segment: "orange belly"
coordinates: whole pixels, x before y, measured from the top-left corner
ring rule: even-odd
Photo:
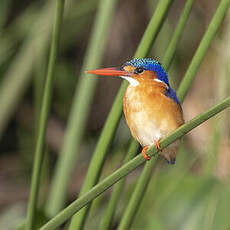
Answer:
[[[161,87],[157,87],[154,85],[141,85],[141,84],[135,87],[131,86],[127,88],[123,101],[123,107],[126,120],[131,132],[133,137],[143,146],[149,146],[154,144],[160,138],[164,137],[184,123],[182,111],[179,105],[171,99],[164,95],[165,90]],[[175,155],[176,147],[174,143],[172,154]]]

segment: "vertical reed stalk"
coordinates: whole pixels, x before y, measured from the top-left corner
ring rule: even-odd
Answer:
[[[35,158],[33,167],[33,171],[31,184],[31,188],[29,200],[28,209],[26,228],[28,230],[33,230],[34,228],[35,215],[36,211],[38,197],[39,187],[39,183],[41,171],[43,156],[44,156],[45,138],[47,122],[48,117],[50,109],[50,105],[52,92],[52,86],[54,69],[57,55],[60,35],[60,31],[64,8],[64,0],[57,0],[56,16],[55,23],[53,33],[51,47],[50,56],[47,75],[42,102],[41,108],[40,121],[39,125],[38,136],[35,153]]]
[[[100,64],[105,47],[107,35],[107,33],[117,0],[108,1],[106,0],[100,0],[99,6],[88,47],[87,49],[77,87],[73,101],[73,103],[68,122],[63,144],[57,163],[54,174],[51,190],[46,208],[47,215],[51,217],[58,213],[65,205],[67,189],[72,172],[77,160],[77,155],[78,155],[82,137],[84,133],[87,117],[94,93],[96,85],[97,79],[96,77],[86,77],[85,70],[97,68]]]

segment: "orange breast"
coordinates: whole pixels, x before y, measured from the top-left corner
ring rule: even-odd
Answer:
[[[177,128],[184,123],[181,107],[171,99],[166,96],[165,97],[166,89],[164,84],[153,81],[149,80],[151,81],[140,82],[140,84],[135,87],[130,85],[127,89],[123,101],[123,107],[127,123],[134,138],[137,139],[142,146],[148,146],[153,144],[160,138],[165,136]]]

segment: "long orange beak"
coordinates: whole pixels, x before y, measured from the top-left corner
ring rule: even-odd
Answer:
[[[125,76],[129,75],[129,72],[125,71],[118,67],[114,67],[112,68],[108,68],[98,69],[86,71],[86,73],[91,74],[99,75],[108,76]]]

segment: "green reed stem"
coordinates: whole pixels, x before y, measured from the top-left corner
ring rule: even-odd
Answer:
[[[64,7],[64,0],[57,0],[56,16],[55,23],[53,33],[51,47],[50,56],[47,75],[44,91],[42,102],[39,128],[38,133],[38,137],[35,152],[35,157],[34,161],[32,179],[31,184],[31,188],[29,200],[28,209],[26,228],[28,230],[34,230],[34,225],[36,209],[38,197],[40,176],[43,158],[44,154],[45,140],[46,129],[48,116],[50,109],[51,98],[52,92],[53,76],[56,59],[57,55],[60,36],[60,32],[63,15]]]
[[[99,4],[98,10],[88,46],[84,60],[79,80],[73,101],[73,105],[71,110],[63,145],[56,166],[50,194],[46,208],[46,212],[49,217],[51,217],[58,213],[64,206],[66,199],[66,195],[69,182],[74,167],[76,163],[81,141],[83,136],[89,111],[90,105],[92,101],[97,81],[97,77],[86,77],[85,70],[97,68],[100,64],[105,47],[107,35],[107,33],[117,0],[108,1],[106,0],[101,0]]]
[[[127,82],[123,82],[121,87],[117,95],[108,117],[103,128],[102,132],[92,158],[84,183],[80,192],[80,196],[91,189],[98,181],[100,176],[101,170],[103,166],[108,148],[113,139],[114,135],[120,119],[122,112],[122,100],[125,90],[127,86]],[[164,19],[171,4],[173,0],[168,0],[164,1],[160,1],[156,10],[145,32],[135,55],[137,57],[144,57],[148,52],[160,29]],[[72,218],[69,230],[75,230],[82,229],[86,219],[90,206],[89,205],[83,209]]]
[[[152,169],[153,166],[155,162],[148,162],[150,163],[146,164],[144,169],[139,179],[131,198],[123,216],[122,215],[122,219],[118,228],[120,230],[129,229],[133,221],[141,202],[142,197],[143,197],[146,190],[151,177]],[[171,60],[170,60],[175,52],[176,45],[177,43],[183,28],[181,25],[182,21],[185,26],[184,16],[186,18],[187,18],[189,13],[190,12],[193,1],[187,1],[183,12],[178,24],[178,27],[175,32],[173,37],[167,50],[166,53],[164,60],[167,64],[164,63],[163,65],[168,68],[170,66]],[[183,102],[185,96],[192,82],[193,81],[189,81],[187,87],[180,96],[180,101]],[[198,49],[196,53],[199,52],[199,48],[204,52],[208,51],[207,50],[200,48],[200,46],[205,45],[205,43],[202,43],[203,40],[202,40],[199,47]],[[191,79],[193,79],[194,78],[197,71],[194,69],[193,75],[190,75]],[[190,67],[194,61],[195,58],[197,58],[197,55],[195,54],[192,61],[191,61]],[[201,59],[199,61],[201,62],[206,54],[203,54]],[[189,76],[185,75],[184,80]],[[170,45],[175,44],[174,48]],[[196,65],[197,70],[199,66],[200,65]],[[177,31],[177,29],[180,30],[180,32]],[[212,21],[214,20],[215,16],[214,17]],[[206,33],[208,33],[208,29]],[[214,37],[210,37],[210,39],[212,38]],[[210,26],[212,23],[211,21]]]
[[[194,0],[187,0],[183,10],[180,17],[176,28],[171,39],[168,47],[164,56],[163,61],[163,67],[167,70],[168,70],[170,66],[174,56],[176,49],[178,43],[182,35],[183,30],[187,21],[192,7],[194,3]]]
[[[89,191],[73,202],[66,208],[40,228],[40,230],[52,230],[56,228],[63,223],[74,214],[110,187],[124,177],[141,165],[146,162],[141,153],[137,156],[128,162],[120,168],[111,174],[96,185]],[[230,106],[230,96],[217,104],[183,125],[166,137],[160,141],[160,145],[163,149],[172,143],[186,134],[193,129],[212,117]],[[148,149],[148,156],[151,157],[155,156],[158,152],[155,147],[155,144]],[[156,160],[156,157],[153,157],[150,162]]]

